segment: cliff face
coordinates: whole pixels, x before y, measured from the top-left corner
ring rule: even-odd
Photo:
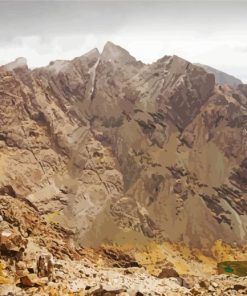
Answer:
[[[166,56],[151,65],[146,65],[138,61],[122,48],[108,42],[101,54],[96,49],[71,61],[56,61],[43,68],[30,70],[22,59],[0,68],[0,164],[1,168],[0,185],[1,194],[8,194],[16,198],[24,198],[30,203],[45,217],[73,231],[75,240],[82,245],[97,245],[103,242],[129,242],[143,244],[149,239],[161,241],[183,242],[197,247],[206,248],[219,238],[227,242],[245,244],[247,239],[247,121],[247,93],[245,84],[233,89],[229,86],[216,86],[214,75],[176,56]]]

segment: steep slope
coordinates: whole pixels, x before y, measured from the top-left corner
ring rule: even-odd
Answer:
[[[240,84],[243,84],[243,82],[239,79],[233,76],[209,66],[197,63],[196,65],[197,65],[204,68],[204,69],[210,73],[212,73],[215,75],[215,79],[217,84],[221,84],[225,85],[226,84],[234,87]]]
[[[0,68],[1,114],[1,166],[3,173],[1,177],[1,190],[11,187],[16,195],[26,198],[45,216],[50,215],[55,222],[74,231],[74,240],[81,245],[97,245],[106,242],[145,244],[150,240],[181,242],[208,250],[218,238],[230,243],[246,244],[246,157],[245,132],[247,105],[246,85],[234,89],[229,86],[215,86],[214,75],[176,56],[166,56],[151,65],[146,65],[132,57],[128,52],[120,47],[108,42],[101,53],[95,50],[71,61],[56,61],[43,68],[29,70],[23,61]]]

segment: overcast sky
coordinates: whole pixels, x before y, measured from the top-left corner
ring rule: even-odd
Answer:
[[[109,40],[125,48],[134,56],[144,62],[150,63],[165,55],[176,54],[192,62],[200,62],[214,67],[234,75],[247,82],[247,1],[192,1],[188,2],[184,1],[89,1],[0,1],[0,65],[9,62],[22,55],[27,58],[29,67],[46,66],[51,60],[62,59],[71,59],[84,53],[96,47],[101,51],[105,43]]]

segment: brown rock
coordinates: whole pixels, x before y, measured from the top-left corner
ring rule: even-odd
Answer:
[[[200,295],[201,293],[198,289],[194,288],[192,288],[191,290],[190,288],[190,293],[194,296]]]
[[[36,274],[29,274],[27,275],[26,275],[20,278],[20,283],[25,287],[42,286],[44,285],[46,281],[45,281],[44,277],[43,279],[38,278]]]
[[[112,290],[106,290],[102,287],[99,288],[92,291],[90,291],[85,295],[96,296],[115,296],[120,294],[126,292],[124,289]]]
[[[158,274],[158,278],[162,279],[165,278],[169,278],[171,277],[178,278],[180,277],[176,270],[172,268],[163,268],[159,275]]]
[[[182,185],[181,180],[176,180],[176,184],[175,182],[173,189],[174,193],[178,193],[178,194],[182,193],[183,189]]]
[[[247,285],[235,284],[233,287],[234,290],[238,291],[247,289]]]

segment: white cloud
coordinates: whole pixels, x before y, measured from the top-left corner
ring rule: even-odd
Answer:
[[[22,56],[27,58],[29,67],[38,67],[47,65],[50,61],[60,59],[72,59],[77,56],[81,55],[95,47],[97,43],[97,38],[93,35],[70,35],[66,36],[59,36],[52,38],[44,39],[39,36],[31,36],[15,38],[12,42],[0,47],[0,57],[3,57],[0,61],[2,63],[6,63],[11,61],[18,57]]]

